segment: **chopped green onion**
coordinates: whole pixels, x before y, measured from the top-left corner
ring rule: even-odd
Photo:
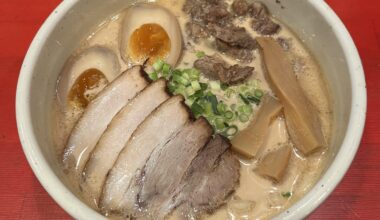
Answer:
[[[173,77],[177,75],[177,76],[181,76],[182,74],[182,72],[180,70],[176,69],[172,71],[172,73]]]
[[[201,88],[203,91],[207,89],[208,88],[208,84],[206,83],[200,83]]]
[[[156,81],[158,78],[158,73],[157,72],[153,72],[149,74],[149,78],[154,81]]]
[[[227,111],[224,113],[224,117],[229,120],[233,119],[234,115],[232,111]]]
[[[217,109],[218,101],[215,95],[211,93],[210,92],[207,96],[207,100],[211,103],[213,112],[215,113],[213,114],[219,114],[218,110]]]
[[[190,96],[194,94],[195,92],[195,91],[191,86],[187,86],[189,87],[186,87],[185,91],[186,91],[187,96]]]
[[[205,52],[203,51],[197,51],[196,53],[196,57],[199,58],[201,58],[205,56]]]
[[[229,88],[228,84],[224,83],[220,83],[222,84],[220,86],[223,91],[227,90]]]
[[[205,103],[203,107],[204,107],[204,111],[205,115],[209,116],[213,115],[213,113],[212,104],[208,102],[206,103]]]
[[[191,83],[191,87],[196,91],[201,90],[201,87],[198,81],[192,81]]]
[[[256,88],[260,86],[260,80],[256,79],[252,81],[251,80],[250,85],[255,88]]]
[[[186,87],[183,85],[177,85],[176,90],[175,88],[174,94],[180,94],[184,96],[185,96],[186,91]]]
[[[173,75],[173,80],[178,83],[186,86],[191,83],[190,82],[190,81],[183,77],[179,75]]]
[[[204,96],[204,94],[202,90],[199,90],[195,92],[193,96],[197,98],[200,98]]]
[[[238,131],[238,127],[234,125],[229,126],[226,130],[225,133],[227,136],[234,136]]]
[[[194,102],[191,106],[191,110],[195,115],[196,117],[201,115],[204,111],[204,110],[201,105],[197,104],[199,103]]]
[[[226,110],[226,106],[223,102],[219,102],[217,105],[217,109],[220,114],[224,113]]]
[[[244,93],[249,90],[249,87],[245,85],[243,85],[239,87],[239,91],[240,93]]]
[[[250,103],[250,100],[245,97],[240,93],[239,94],[239,95],[243,102],[247,105]]]
[[[194,68],[190,68],[192,69],[187,69],[186,72],[189,76],[189,79],[192,80],[197,80],[198,82],[200,75],[200,71]]]
[[[220,84],[219,82],[215,81],[211,81],[210,84],[211,89],[214,90],[220,90],[221,89]]]
[[[231,104],[230,107],[232,111],[235,111],[236,109],[236,104]]]
[[[162,72],[165,77],[169,76],[170,71],[170,67],[171,68],[169,64],[165,63],[164,63],[162,68]]]
[[[238,116],[240,121],[244,123],[245,121],[246,123],[249,119],[249,117],[245,114],[239,114],[239,116]]]
[[[185,103],[187,106],[192,106],[192,104],[196,101],[193,99],[187,99],[186,98]]]
[[[182,72],[182,75],[181,76],[187,80],[190,80],[189,74],[186,72]]]
[[[292,192],[284,192],[280,194],[285,198],[290,198],[292,196]]]
[[[252,113],[252,109],[251,105],[246,105],[242,106],[242,112],[249,115],[250,114]]]
[[[255,95],[258,99],[259,98],[263,97],[264,94],[262,90],[260,89],[255,89],[254,93],[254,97]]]
[[[230,88],[228,88],[225,92],[227,98],[230,98],[232,95],[233,94],[236,92],[232,89]]]
[[[170,81],[167,86],[170,93],[175,93],[173,92],[175,91],[177,87],[175,83],[176,82]]]
[[[223,118],[218,117],[218,119],[217,117],[214,121],[215,125],[218,130],[221,130],[225,128],[225,126]]]
[[[157,59],[155,63],[152,65],[156,72],[157,70],[158,72],[161,71],[164,64],[164,61],[160,59]]]
[[[257,104],[261,103],[260,102],[260,99],[254,96],[247,96],[247,99],[251,102]]]

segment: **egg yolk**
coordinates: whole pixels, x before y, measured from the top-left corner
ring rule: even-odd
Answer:
[[[91,90],[93,90],[104,84],[108,83],[108,81],[102,72],[97,69],[92,68],[85,71],[79,76],[73,85],[68,96],[69,100],[74,106],[83,108],[87,106],[90,101],[95,97],[95,94],[91,94]]]
[[[149,59],[150,64],[158,58],[164,59],[170,51],[171,45],[170,39],[167,33],[160,25],[153,23],[149,23],[143,25],[134,31],[131,36],[129,41],[130,49],[130,55],[132,59],[140,61],[147,59]]]

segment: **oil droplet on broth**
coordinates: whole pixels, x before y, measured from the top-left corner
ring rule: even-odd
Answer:
[[[170,39],[167,33],[160,25],[152,23],[142,25],[140,28],[135,30],[131,36],[129,41],[130,49],[130,56],[133,60],[138,61],[143,61],[149,58],[151,64],[158,58],[162,59],[166,57],[169,52],[171,48],[171,44]]]
[[[108,81],[102,72],[97,69],[92,68],[85,71],[78,77],[70,91],[68,98],[70,103],[75,107],[85,108],[91,100],[95,97],[96,93],[106,85]]]

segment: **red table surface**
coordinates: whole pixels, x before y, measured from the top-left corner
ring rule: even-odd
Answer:
[[[32,39],[43,22],[50,13],[61,1],[57,0],[0,0],[0,7],[0,142],[0,219],[70,219],[69,215],[52,200],[36,179],[25,158],[18,137],[15,118],[15,98],[16,86],[20,68],[25,54]],[[328,199],[314,212],[310,215],[308,219],[380,219],[380,131],[379,127],[380,121],[380,1],[372,0],[326,0],[344,22],[352,35],[360,53],[364,66],[368,91],[368,111],[365,131],[359,151],[351,167],[341,183]]]

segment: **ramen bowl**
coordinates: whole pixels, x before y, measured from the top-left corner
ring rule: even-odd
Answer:
[[[46,190],[58,204],[72,216],[77,219],[104,219],[104,217],[81,201],[69,188],[59,163],[59,159],[56,155],[52,134],[53,101],[54,101],[57,78],[66,60],[79,44],[81,39],[88,35],[100,23],[113,14],[133,3],[127,0],[71,0],[62,2],[53,12],[44,23],[35,37],[26,55],[20,74],[17,88],[16,103],[16,113],[18,130],[22,146],[29,163],[38,179]],[[348,169],[359,147],[365,121],[366,109],[366,89],[363,70],[357,50],[348,32],[343,24],[328,5],[323,0],[294,0],[277,3],[271,0],[266,3],[273,15],[293,30],[313,54],[325,75],[332,99],[334,131],[330,145],[328,164],[320,178],[308,193],[290,207],[278,215],[276,219],[301,219],[309,214],[322,203],[340,182]]]

